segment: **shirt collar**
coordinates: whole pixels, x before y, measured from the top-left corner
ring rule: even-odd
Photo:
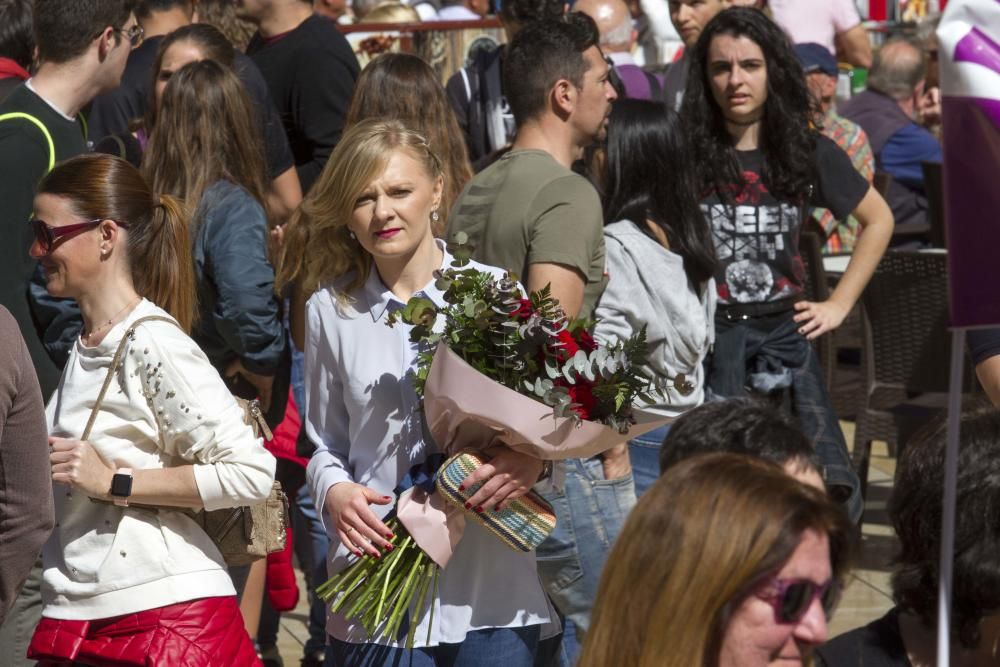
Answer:
[[[393,294],[382,282],[376,267],[373,262],[363,289],[367,301],[370,305],[369,311],[373,321],[379,321],[390,307],[402,307],[406,304]],[[436,287],[434,279],[412,296],[421,296],[428,299],[439,308],[443,308],[445,303],[443,291]],[[452,258],[443,240],[435,238],[435,242],[442,251],[443,255],[442,263],[439,268],[443,270],[451,264]]]
[[[635,60],[631,53],[623,52],[607,52],[608,57],[617,68],[624,65],[635,65]]]

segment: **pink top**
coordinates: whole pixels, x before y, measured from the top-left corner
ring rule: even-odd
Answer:
[[[768,4],[772,11],[774,20],[788,33],[794,43],[814,42],[823,45],[832,53],[836,53],[834,41],[835,35],[847,31],[860,23],[860,17],[854,0],[770,0]]]

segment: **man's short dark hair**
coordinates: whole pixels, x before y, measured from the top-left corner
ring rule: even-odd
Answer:
[[[40,62],[64,63],[82,55],[97,36],[107,27],[122,29],[134,8],[135,0],[35,0],[34,31]],[[119,42],[126,37],[119,32],[115,37]]]
[[[32,21],[32,0],[0,0],[0,57],[9,58],[25,69],[29,68],[33,60],[34,40]]]
[[[599,41],[599,33],[595,23],[590,17],[574,11],[557,20],[542,20],[529,23],[515,36],[510,45],[503,69],[503,89],[518,127],[545,111],[547,96],[558,80],[565,79],[582,89],[584,75],[589,67],[583,54],[586,50],[597,45]]]
[[[672,424],[660,452],[660,468],[661,474],[676,463],[692,456],[715,452],[728,452],[754,456],[782,465],[792,462],[800,463],[818,470],[814,449],[806,435],[773,406],[761,399],[736,398],[723,401],[708,402],[685,413]]]
[[[160,12],[165,12],[176,8],[180,8],[188,10],[193,10],[193,4],[192,0],[136,0],[134,11],[137,19],[145,20],[155,13]]]
[[[499,14],[506,23],[522,26],[541,20],[559,20],[564,14],[565,4],[563,0],[503,0]]]

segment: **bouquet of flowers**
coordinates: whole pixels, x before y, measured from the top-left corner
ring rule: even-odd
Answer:
[[[453,255],[453,267],[434,273],[446,305],[439,310],[431,300],[417,296],[389,318],[390,327],[401,321],[412,325],[410,339],[421,345],[414,383],[421,398],[428,432],[449,453],[494,442],[547,461],[593,456],[666,422],[662,418],[632,409],[636,399],[651,403],[662,390],[642,369],[647,354],[644,330],[628,340],[604,346],[595,341],[582,323],[569,321],[547,288],[527,296],[511,274],[499,276],[467,266],[471,252],[462,233],[449,248]],[[429,598],[432,613],[439,567],[444,568],[464,528],[463,507],[446,502],[434,490],[434,471],[411,471],[412,486],[401,494],[386,524],[393,533],[393,549],[382,560],[360,559],[319,588],[323,600],[334,599],[331,610],[359,620],[369,635],[396,638],[408,611],[415,619]],[[680,375],[671,382],[683,393],[691,384]],[[412,647],[416,622],[410,621],[405,646]]]

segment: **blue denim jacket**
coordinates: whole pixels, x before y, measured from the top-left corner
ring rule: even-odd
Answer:
[[[728,398],[751,393],[764,394],[789,389],[793,410],[804,433],[813,442],[827,488],[838,486],[850,489],[850,495],[844,504],[851,520],[857,522],[863,511],[859,479],[851,464],[844,437],[824,384],[821,367],[810,342],[800,334],[793,319],[794,311],[730,323],[724,316],[717,316],[715,347],[708,366],[707,387],[711,398]]]
[[[273,375],[277,370],[287,346],[282,322],[281,304],[274,292],[274,272],[267,256],[267,219],[262,205],[243,187],[221,179],[205,190],[194,216],[193,254],[195,263],[200,319],[192,336],[220,372],[233,360],[239,358],[247,370],[263,375]]]

